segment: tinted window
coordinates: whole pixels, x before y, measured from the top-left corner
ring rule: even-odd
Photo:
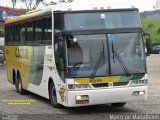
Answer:
[[[88,13],[69,13],[64,15],[65,23],[65,29],[68,30],[83,30],[100,29],[108,29],[125,28],[130,28],[141,27],[141,25],[139,17],[138,11],[124,11],[122,12],[106,12]]]
[[[5,41],[6,45],[51,45],[52,43],[52,21],[51,17],[46,17],[48,18],[38,19],[33,21],[27,22],[16,23],[15,25],[6,25],[5,28]]]

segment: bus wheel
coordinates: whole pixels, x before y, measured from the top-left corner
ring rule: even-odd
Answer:
[[[114,107],[122,107],[127,103],[123,102],[125,103],[112,103],[111,106]]]
[[[51,102],[51,104],[52,104],[54,108],[60,108],[61,107],[60,104],[57,103],[57,100],[56,91],[55,87],[53,83],[51,83],[49,87],[49,98]]]
[[[23,89],[22,84],[21,76],[19,74],[17,78],[18,80],[18,87],[20,95],[25,95],[26,94],[26,90]]]
[[[16,76],[14,76],[15,84],[16,92],[19,93],[19,84],[18,80]]]

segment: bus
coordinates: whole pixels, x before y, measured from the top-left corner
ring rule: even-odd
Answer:
[[[134,8],[109,9],[102,7],[101,8],[89,7],[80,9],[75,7],[61,6],[56,5],[52,6],[49,6],[43,9],[36,10],[29,12],[24,15],[7,19],[5,23],[5,53],[6,59],[7,79],[11,84],[15,85],[16,91],[22,95],[29,91],[46,98],[50,100],[53,107],[58,107],[63,106],[70,107],[74,107],[105,104],[109,104],[113,106],[122,107],[128,102],[137,101],[143,101],[147,100],[148,93],[147,92],[147,81],[146,56],[149,55],[149,44],[147,44],[147,55],[145,52],[145,36],[147,36],[143,30],[138,9]],[[146,43],[149,43],[150,39],[148,36]]]

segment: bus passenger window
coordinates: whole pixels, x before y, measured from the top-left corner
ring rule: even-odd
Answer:
[[[50,45],[52,44],[52,22],[51,18],[47,18],[43,20],[43,24],[44,26],[43,25],[44,29],[44,37],[43,44]]]
[[[37,45],[41,45],[42,43],[42,34],[43,36],[42,31],[42,26],[41,22],[42,24],[41,20],[37,20],[36,22],[35,20],[35,44]]]

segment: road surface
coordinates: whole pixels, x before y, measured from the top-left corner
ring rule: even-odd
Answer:
[[[3,114],[18,114],[18,118],[23,118],[23,119],[27,118],[38,119],[55,118],[55,119],[59,118],[67,120],[67,119],[71,120],[80,119],[86,120],[90,119],[94,120],[101,119],[108,119],[109,115],[130,114],[160,114],[160,55],[152,55],[148,57],[147,58],[147,63],[149,82],[149,96],[148,101],[144,102],[130,102],[126,104],[123,108],[114,108],[108,105],[101,105],[84,107],[74,108],[63,108],[59,109],[53,108],[48,100],[44,98],[34,94],[30,93],[27,95],[22,95],[22,96],[16,93],[15,87],[7,82],[5,66],[0,66],[0,113]],[[9,105],[4,102],[4,100],[32,100],[36,101],[32,104],[28,105]]]

